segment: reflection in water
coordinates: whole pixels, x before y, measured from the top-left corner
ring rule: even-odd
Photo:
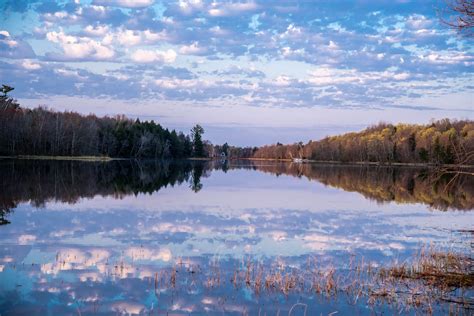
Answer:
[[[278,164],[261,164],[256,166],[256,170],[277,174],[286,174],[298,177],[305,177],[311,180],[315,180],[327,185],[347,191],[360,193],[365,197],[380,202],[415,203],[422,203],[439,210],[455,209],[460,210],[472,210],[474,206],[474,177],[467,175],[458,175],[453,182],[454,174],[439,175],[436,170],[430,169],[410,168],[382,166],[349,166],[333,165],[276,163]]]
[[[337,311],[341,314],[366,314],[371,311],[396,312],[417,309],[421,312],[447,313],[451,307],[460,312],[467,310],[459,304],[447,302],[439,295],[449,293],[451,301],[461,299],[469,309],[472,304],[463,300],[472,296],[472,278],[467,278],[467,291],[457,291],[457,285],[449,283],[447,288],[428,287],[438,296],[419,296],[415,292],[428,285],[403,262],[418,251],[420,244],[435,242],[445,250],[455,249],[462,254],[469,253],[472,236],[466,231],[472,222],[472,212],[426,212],[427,206],[439,209],[472,210],[473,182],[468,178],[460,178],[455,187],[445,185],[451,180],[442,178],[437,182],[431,181],[432,176],[424,169],[332,166],[244,161],[217,162],[189,161],[178,162],[132,161],[92,162],[2,160],[0,164],[0,200],[3,218],[12,222],[0,228],[0,314],[147,314],[186,313],[288,314],[293,307],[292,315],[330,314]],[[413,278],[409,292],[402,301],[390,291],[399,289],[400,276]],[[351,257],[365,264],[365,269],[353,268]],[[396,268],[382,275],[380,268],[391,264]],[[463,257],[444,256],[450,264]],[[424,262],[423,271],[433,271]],[[412,274],[405,276],[404,267]]]
[[[15,206],[13,205],[9,206],[1,206],[0,211],[0,225],[3,225],[10,224],[10,220],[9,222],[6,218],[11,211],[11,209]]]
[[[283,174],[317,181],[326,185],[347,191],[360,193],[366,198],[381,202],[414,203],[423,203],[435,209],[445,210],[449,209],[470,210],[474,208],[474,177],[464,175],[457,177],[455,182],[451,182],[452,175],[446,175],[433,180],[434,176],[429,169],[390,167],[322,165],[316,164],[296,164],[280,162],[239,161],[235,162],[221,161],[208,162],[202,161],[183,161],[177,162],[139,161],[129,160],[106,162],[54,161],[0,160],[0,223],[5,224],[9,223],[6,218],[9,212],[20,202],[31,201],[34,206],[40,207],[50,200],[73,203],[84,197],[111,196],[118,198],[133,194],[158,192],[162,187],[178,185],[186,181],[194,192],[198,192],[202,189],[201,176],[208,177],[212,170],[222,170],[249,169],[270,173],[278,176]]]

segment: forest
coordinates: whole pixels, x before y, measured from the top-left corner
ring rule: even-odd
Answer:
[[[395,125],[383,123],[370,127],[360,132],[354,132],[336,136],[330,136],[318,141],[310,141],[306,144],[300,143],[285,145],[278,143],[274,145],[260,147],[254,154],[253,158],[270,159],[293,159],[298,158],[316,161],[337,162],[369,162],[392,163],[412,163],[451,164],[470,165],[474,164],[474,122],[469,120],[450,121],[449,119],[442,119],[426,125],[408,124],[399,124]]]
[[[157,159],[208,158],[218,157],[235,158],[251,158],[257,147],[239,147],[231,146],[226,143],[222,145],[214,145],[203,139],[204,130],[198,123],[192,128],[189,135],[165,128],[153,121],[147,121],[133,120],[123,115],[101,117],[91,114],[85,116],[75,112],[59,112],[43,107],[39,107],[32,109],[21,107],[16,100],[6,94],[14,89],[4,85],[0,97],[0,156],[100,156],[116,158]]]
[[[23,108],[13,99],[6,94],[14,88],[3,86],[3,93],[0,97],[0,156],[101,156],[118,158],[160,159],[193,158],[214,158],[237,159],[242,158],[287,160],[298,159],[326,162],[397,163],[406,163],[474,165],[474,122],[470,120],[456,120],[442,119],[426,125],[380,123],[359,132],[353,132],[335,136],[328,136],[321,140],[284,145],[280,143],[259,147],[241,147],[231,146],[226,143],[222,145],[213,145],[208,141],[203,140],[204,129],[199,125],[193,126],[189,135],[164,128],[153,121],[133,120],[122,115],[100,118],[92,114],[86,116],[73,112],[60,112],[41,107],[31,109]]]
[[[202,157],[204,153],[204,145],[201,136],[204,131],[199,125],[193,128],[191,136],[172,130],[171,131],[152,121],[131,120],[122,115],[113,117],[104,117],[100,118],[91,114],[86,116],[73,112],[59,112],[40,107],[33,109],[22,108],[14,99],[8,97],[5,93],[0,99],[0,156],[36,155],[41,156],[99,156],[133,158],[147,158],[162,159],[171,158]]]

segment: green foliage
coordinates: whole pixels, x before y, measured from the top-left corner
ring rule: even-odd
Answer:
[[[421,148],[419,151],[419,156],[422,162],[427,162],[429,161],[428,152],[425,148]]]
[[[224,156],[228,156],[229,148],[229,144],[228,146],[227,141],[222,147],[222,152],[226,155]]]
[[[198,124],[191,129],[191,135],[193,143],[193,156],[196,157],[200,158],[205,157],[204,144],[202,140],[202,136],[204,133],[204,129]]]
[[[9,92],[13,90],[14,90],[14,88],[4,84],[3,84],[1,89],[0,87],[0,92],[4,94],[2,95],[6,97]]]

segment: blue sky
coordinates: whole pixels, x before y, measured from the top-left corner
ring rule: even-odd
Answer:
[[[38,1],[2,0],[0,24],[0,80],[15,87],[14,96],[27,106],[46,105],[55,109],[107,115],[124,114],[160,122],[165,126],[187,131],[194,123],[200,123],[206,130],[206,137],[215,143],[228,142],[239,145],[260,145],[265,143],[305,141],[350,130],[357,130],[380,121],[425,123],[438,118],[474,119],[473,83],[474,57],[473,39],[462,37],[440,23],[439,17],[444,1],[217,1],[195,0],[162,1],[144,0]]]

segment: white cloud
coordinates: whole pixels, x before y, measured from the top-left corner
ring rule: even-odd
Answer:
[[[383,71],[361,72],[355,69],[339,69],[327,67],[321,67],[310,72],[309,75],[308,82],[314,85],[323,85],[346,84],[354,83],[361,84],[365,84],[369,82],[376,81],[396,80],[399,81],[408,79],[411,75],[405,72]]]
[[[469,55],[462,52],[432,52],[425,55],[420,55],[419,58],[430,63],[437,64],[455,64],[464,63],[468,66],[474,64],[474,56]]]
[[[175,51],[171,49],[164,51],[156,50],[152,50],[138,49],[131,55],[131,59],[136,62],[141,63],[149,63],[156,62],[173,63],[176,59],[177,55]]]
[[[141,33],[130,30],[122,30],[116,34],[117,41],[121,44],[127,46],[134,46],[140,44],[142,40]]]
[[[46,13],[43,15],[43,19],[48,22],[58,23],[62,23],[66,21],[77,21],[79,18],[79,16],[75,14],[68,14],[67,12],[63,11],[57,11],[59,12],[50,13]]]
[[[159,251],[142,247],[130,247],[125,251],[125,255],[135,260],[161,260],[167,262],[171,260],[172,256],[172,255],[171,251],[167,248],[160,249]]]
[[[111,45],[115,42],[117,42],[122,46],[128,46],[128,47],[141,45],[144,44],[152,44],[161,41],[168,41],[170,37],[167,31],[163,30],[159,32],[154,32],[149,29],[143,31],[124,29],[121,28],[114,32],[104,32],[107,30],[103,29],[99,30],[95,29],[89,31],[96,33],[103,32],[103,36],[102,43],[106,45]],[[86,28],[86,32],[88,31]]]
[[[208,50],[206,48],[202,47],[201,48],[197,42],[195,42],[190,45],[186,46],[182,46],[179,51],[181,54],[190,55],[199,55],[204,53]]]
[[[5,38],[1,38],[0,36],[0,42],[2,42],[9,46],[11,48],[18,46],[18,42],[14,40],[12,40],[9,32],[5,30],[1,30],[3,31],[0,31],[0,35],[1,35]]]
[[[143,31],[143,36],[146,42],[152,42],[168,40],[169,38],[169,36],[166,30],[162,30],[161,32],[156,33],[151,31],[147,29],[148,30]]]
[[[41,65],[37,63],[35,63],[28,59],[24,60],[21,65],[23,66],[22,67],[28,70],[36,70],[41,68]]]
[[[239,3],[231,3],[219,4],[215,2],[211,4],[213,7],[208,11],[209,15],[217,17],[222,17],[236,15],[240,13],[251,11],[252,11],[258,8],[257,4],[253,2]]]
[[[85,270],[95,266],[99,272],[105,273],[110,266],[107,262],[111,255],[109,251],[102,249],[93,249],[84,250],[72,248],[66,248],[64,249],[60,249],[57,254],[57,261],[46,263],[41,265],[41,272],[47,274],[56,274],[61,271],[73,270]]]
[[[315,85],[323,85],[343,83],[359,82],[359,76],[355,70],[343,70],[335,69],[327,67],[322,67],[314,70],[310,72],[310,78],[307,80],[311,83]]]
[[[208,82],[202,82],[195,80],[170,79],[158,79],[154,81],[156,85],[162,88],[168,89],[185,88],[192,88],[197,86],[201,84],[205,85]]]
[[[429,28],[432,25],[433,21],[424,16],[417,14],[412,14],[414,15],[410,15],[406,21],[406,26],[412,29],[416,30]]]
[[[390,75],[392,76],[393,74],[393,78],[396,80],[405,80],[409,78],[410,76],[410,74],[406,73],[399,73],[395,74],[391,73]]]
[[[339,49],[339,47],[336,43],[331,40],[330,39],[328,47],[330,49],[332,49],[336,50],[334,49]]]
[[[63,49],[64,57],[68,59],[84,59],[89,58],[101,60],[111,59],[116,55],[113,49],[109,47],[98,41],[96,41],[86,37],[79,37],[67,35],[62,31],[58,32],[53,32],[46,33],[46,38],[50,41],[54,43],[58,43],[61,47]]]
[[[194,10],[203,8],[202,7],[202,1],[200,0],[179,0],[179,3],[178,3],[180,11],[185,14],[191,14]]]
[[[287,76],[281,75],[277,77],[276,77],[273,83],[278,86],[289,86],[291,83],[291,78]]]
[[[281,54],[284,58],[285,57],[304,56],[305,52],[305,49],[303,48],[297,49],[295,50],[288,46],[286,46],[281,49]]]
[[[230,31],[227,30],[220,27],[220,26],[217,25],[212,27],[209,30],[213,35],[218,36],[226,36],[230,34]]]
[[[297,38],[302,36],[303,35],[303,31],[301,27],[298,27],[293,24],[290,24],[287,28],[285,32],[280,35],[281,38]]]
[[[95,26],[89,25],[83,30],[89,35],[94,36],[103,36],[108,32],[109,28],[107,25],[99,25]]]

